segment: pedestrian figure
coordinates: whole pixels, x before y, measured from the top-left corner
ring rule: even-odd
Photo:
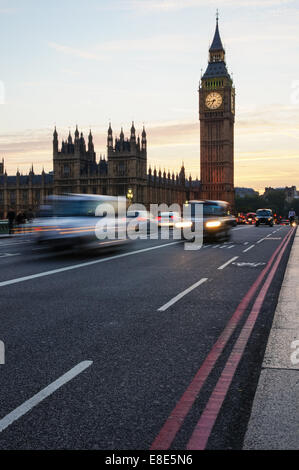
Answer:
[[[26,218],[24,213],[20,212],[19,212],[16,217],[16,223],[19,228],[18,233],[23,233],[23,226],[26,222]]]
[[[12,235],[13,231],[14,223],[16,215],[12,208],[11,208],[7,214],[8,223],[9,227],[9,235]]]
[[[33,212],[31,208],[30,207],[26,215],[26,216],[28,223],[31,223],[33,221],[34,217],[34,216]]]

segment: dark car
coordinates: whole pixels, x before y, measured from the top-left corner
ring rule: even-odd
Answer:
[[[189,223],[192,231],[194,231],[196,222],[203,222],[203,235],[204,239],[215,240],[222,240],[229,241],[231,234],[231,230],[236,224],[236,219],[231,215],[230,206],[227,202],[221,201],[214,201],[206,200],[204,201],[189,201],[185,207],[189,213],[189,217],[192,219],[184,217],[183,221],[176,225],[179,227],[182,223],[182,227]],[[197,217],[201,210],[198,206],[202,204],[202,210],[203,218]]]
[[[274,221],[273,214],[271,209],[258,209],[256,213],[256,220],[255,225],[258,226],[262,224],[267,225],[268,225],[271,227],[273,227]]]

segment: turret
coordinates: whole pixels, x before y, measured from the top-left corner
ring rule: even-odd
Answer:
[[[136,132],[134,124],[134,122],[132,122],[131,132],[131,136],[130,138],[131,142],[136,142]]]
[[[76,125],[75,138],[75,143],[78,139],[79,141],[79,134],[78,125]]]
[[[80,147],[81,151],[85,153],[86,151],[86,146],[84,137],[82,132],[81,131],[80,138]]]
[[[186,178],[185,177],[185,170],[184,163],[182,163],[182,166],[180,171],[179,178],[180,183],[184,185],[185,183]]]
[[[54,130],[53,137],[53,152],[54,156],[57,155],[58,151],[58,134],[56,129],[56,125]]]
[[[95,154],[94,149],[93,138],[91,130],[90,131],[88,139],[88,153],[90,158],[94,163],[95,159]]]
[[[29,180],[31,184],[33,179],[34,173],[33,163],[29,172]]]
[[[4,160],[2,157],[2,162],[0,162],[0,175],[1,177],[4,173]]]
[[[108,149],[111,148],[112,150],[113,146],[113,133],[111,125],[111,123],[109,123],[108,136],[107,141],[107,145]]]
[[[75,137],[74,144],[75,148],[75,152],[78,153],[80,152],[80,136],[78,128],[78,126],[76,126],[75,135],[74,133]]]
[[[147,135],[145,129],[145,127],[143,127],[142,138],[142,150],[145,151],[146,151],[147,147]]]

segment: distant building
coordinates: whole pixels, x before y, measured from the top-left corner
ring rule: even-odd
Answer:
[[[187,199],[199,199],[200,182],[191,178],[186,178],[184,164],[177,174],[159,170],[147,168],[147,136],[144,128],[140,137],[136,137],[136,130],[133,122],[131,130],[130,138],[126,140],[122,129],[119,138],[114,139],[111,125],[109,126],[107,140],[107,159],[101,156],[97,162],[92,133],[89,133],[87,146],[83,135],[77,127],[73,138],[71,134],[59,145],[58,134],[55,127],[53,138],[53,171],[36,175],[32,166],[28,175],[21,175],[19,171],[13,176],[8,176],[4,167],[4,159],[0,164],[0,217],[5,217],[10,207],[17,211],[36,210],[45,198],[50,195],[69,193],[98,194],[121,196],[126,196],[130,189],[133,196],[133,202],[142,203],[148,207],[151,203],[164,203],[169,204],[176,203],[183,205]]]
[[[235,194],[237,198],[242,198],[250,196],[258,196],[259,194],[257,190],[256,192],[253,188],[237,187],[235,189]]]
[[[289,203],[298,198],[298,193],[295,185],[290,187],[280,187],[276,188],[268,187],[265,188],[264,196],[267,196],[268,193],[272,191],[283,191],[285,195],[285,200]]]

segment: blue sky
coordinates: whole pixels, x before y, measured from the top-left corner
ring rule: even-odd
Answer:
[[[92,127],[98,154],[105,153],[106,132],[110,118],[114,132],[118,134],[122,125],[127,133],[133,119],[139,131],[144,122],[148,131],[149,149],[149,162],[163,169],[177,170],[183,160],[188,172],[199,177],[200,157],[199,145],[198,98],[197,91],[201,70],[207,66],[208,49],[214,33],[216,7],[220,12],[220,32],[226,48],[228,69],[233,73],[237,96],[236,133],[236,184],[262,189],[267,185],[279,186],[299,183],[299,63],[298,59],[299,37],[299,2],[295,0],[131,0],[85,0],[65,0],[46,2],[38,0],[0,0],[0,78],[5,90],[5,101],[0,106],[0,157],[4,156],[8,172],[13,173],[18,166],[24,173],[33,161],[37,172],[43,167],[52,169],[51,143],[53,128],[56,122],[60,139],[67,135],[69,127],[73,130],[77,122],[85,133]]]

